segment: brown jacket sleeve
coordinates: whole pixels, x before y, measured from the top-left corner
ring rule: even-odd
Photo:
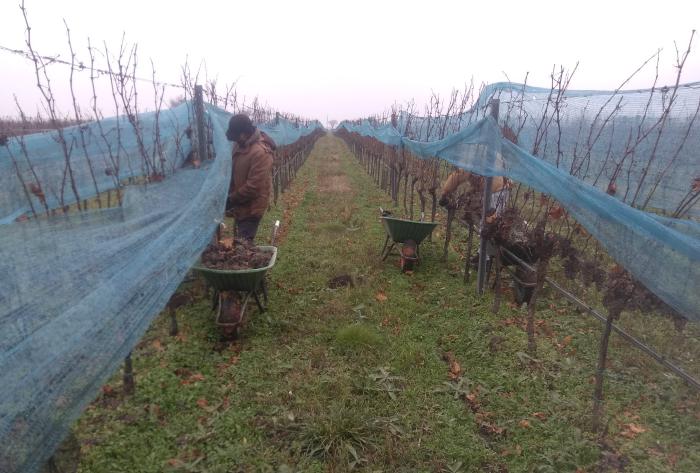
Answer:
[[[457,170],[450,173],[445,183],[442,188],[441,195],[443,197],[449,197],[462,183],[466,181],[469,175],[468,173],[462,170]]]
[[[231,204],[243,204],[257,197],[265,187],[270,178],[272,170],[273,158],[272,153],[267,152],[264,148],[259,147],[251,158],[252,163],[245,183],[235,192],[230,197]]]

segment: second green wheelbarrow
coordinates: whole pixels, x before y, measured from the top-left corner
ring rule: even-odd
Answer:
[[[430,222],[416,221],[397,218],[380,208],[381,220],[386,233],[386,238],[381,253],[382,261],[387,258],[398,244],[404,245],[409,244],[411,248],[415,248],[415,255],[409,255],[402,251],[400,255],[402,258],[402,269],[407,261],[403,260],[410,259],[411,264],[418,261],[420,254],[419,250],[421,242],[430,235],[438,224],[437,222]]]

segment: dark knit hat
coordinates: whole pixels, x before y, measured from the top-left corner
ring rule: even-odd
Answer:
[[[243,114],[238,114],[231,117],[229,122],[228,129],[226,133],[227,138],[231,141],[235,140],[239,137],[242,132],[248,135],[252,135],[255,131],[255,127],[250,119],[247,115]]]

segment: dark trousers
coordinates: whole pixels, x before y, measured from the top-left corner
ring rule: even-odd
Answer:
[[[237,220],[235,224],[235,237],[253,242],[255,238],[261,218],[262,217],[251,217],[240,220]]]

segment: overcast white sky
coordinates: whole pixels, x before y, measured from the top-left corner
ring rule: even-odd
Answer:
[[[674,81],[675,40],[685,50],[692,29],[700,28],[700,0],[654,2],[613,0],[560,1],[368,1],[360,0],[230,1],[68,0],[26,0],[36,51],[69,59],[63,18],[69,23],[78,57],[87,62],[87,39],[117,48],[124,32],[128,41],[139,43],[140,76],[151,77],[149,58],[154,60],[159,80],[179,83],[180,68],[187,56],[193,68],[205,63],[209,78],[217,77],[220,83],[238,81],[240,94],[257,97],[275,108],[314,118],[354,118],[380,112],[395,102],[403,103],[411,99],[422,105],[433,90],[445,94],[473,78],[476,83],[502,81],[506,74],[514,81],[521,81],[528,71],[530,84],[548,86],[553,64],[569,67],[581,62],[571,88],[613,89],[659,48],[663,48],[660,82],[670,84]],[[31,62],[0,51],[2,86],[0,90],[0,116],[16,115],[13,93],[28,112],[35,113],[39,106]],[[0,5],[0,46],[24,49],[25,28],[17,0],[1,0]],[[696,37],[695,48],[686,67],[682,82],[700,81],[700,37]],[[654,75],[653,66],[629,83],[628,89],[650,86]],[[61,87],[69,68],[56,65],[49,69],[57,87]],[[84,93],[79,100],[88,103],[87,83],[78,83]],[[68,96],[64,89],[59,96],[64,107]],[[145,102],[149,87],[143,84]]]

